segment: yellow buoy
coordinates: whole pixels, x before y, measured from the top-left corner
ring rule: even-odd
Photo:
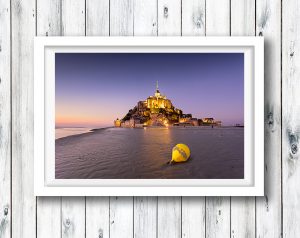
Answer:
[[[172,150],[172,161],[171,159],[170,163],[175,162],[184,162],[188,160],[190,156],[190,150],[188,146],[184,144],[177,144]]]

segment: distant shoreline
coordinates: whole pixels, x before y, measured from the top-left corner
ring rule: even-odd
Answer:
[[[92,130],[92,132],[101,130],[105,129],[114,128],[114,126],[110,126],[110,127],[96,128],[90,130],[91,132]]]
[[[58,140],[72,137],[76,137],[84,135],[91,133],[97,132],[103,130],[115,128],[130,129],[190,129],[188,130],[197,129],[195,130],[202,129],[217,129],[222,128],[226,129],[231,128],[244,128],[244,126],[214,126],[213,128],[210,126],[180,126],[160,127],[150,126],[138,128],[123,127],[119,127],[109,126],[110,127],[96,128],[90,129],[87,131],[80,133],[72,134],[60,137],[55,139],[56,140]],[[59,128],[55,128],[56,130],[59,129],[85,128],[86,127],[69,127],[71,128],[65,127],[61,127]]]
[[[113,127],[94,128],[78,127],[62,127],[58,128],[55,128],[55,130],[60,129],[60,130],[67,129],[86,129],[86,131],[80,133],[68,134],[64,136],[61,136],[55,139],[56,140],[63,139],[68,137],[72,137],[84,135],[90,133],[91,133],[102,130],[106,129],[113,128]]]
[[[158,128],[182,128],[199,129],[208,129],[215,128],[213,129],[222,128],[244,128],[244,126],[213,126],[209,125],[205,126],[201,125],[202,126],[151,126],[135,127],[120,127],[116,126],[116,127],[113,126],[112,128],[117,128],[134,129],[138,129],[149,128],[153,129]]]

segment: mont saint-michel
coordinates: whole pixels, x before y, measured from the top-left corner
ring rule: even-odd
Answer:
[[[147,53],[143,52],[135,53],[62,53],[55,53],[55,179],[240,179],[244,178],[244,56],[240,53]],[[177,152],[190,157],[187,161],[170,165],[174,148],[179,148]],[[175,147],[179,144],[188,146],[190,153],[180,147]]]
[[[155,92],[153,96],[149,96],[146,100],[138,102],[134,108],[129,110],[127,114],[121,119],[117,118],[114,122],[114,127],[142,127],[155,126],[159,127],[178,126],[221,126],[221,121],[217,121],[212,118],[202,118],[200,119],[192,117],[192,113],[184,114],[182,110],[177,108],[172,104],[171,100],[161,93],[158,86],[158,82],[157,80]]]

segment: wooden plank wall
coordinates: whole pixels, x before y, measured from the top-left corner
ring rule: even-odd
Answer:
[[[101,0],[0,0],[0,238],[69,237],[153,238],[230,237],[267,237],[300,237],[300,190],[298,184],[300,177],[299,159],[300,127],[300,72],[300,20],[300,3],[296,0]],[[33,40],[34,35],[43,36],[157,36],[179,36],[256,35],[265,37],[265,186],[265,197],[228,197],[76,197],[72,198],[60,197],[34,198],[33,193]]]

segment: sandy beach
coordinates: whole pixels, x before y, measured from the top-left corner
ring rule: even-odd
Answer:
[[[55,139],[57,139],[69,136],[81,134],[90,132],[93,129],[91,128],[80,127],[74,128],[71,127],[67,128],[56,128],[55,131]]]
[[[232,179],[243,178],[244,174],[244,128],[153,128],[141,129],[119,128],[107,128],[88,133],[61,138],[56,140],[56,168],[55,175],[57,179],[136,179],[140,178],[147,179],[163,178],[174,179]],[[166,164],[171,158],[171,154],[172,148],[178,143],[185,143],[191,148],[191,159],[187,162],[170,166]]]

